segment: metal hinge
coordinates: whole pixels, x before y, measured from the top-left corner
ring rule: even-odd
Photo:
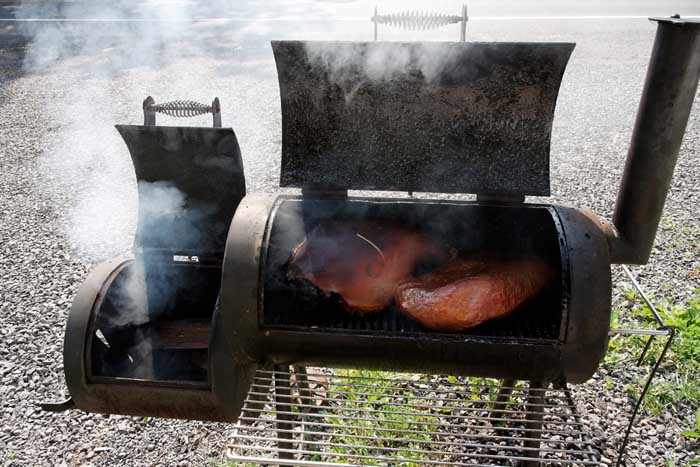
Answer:
[[[302,196],[310,198],[347,198],[348,194],[348,190],[332,190],[322,189],[306,188],[302,188]]]
[[[525,199],[524,195],[495,194],[477,194],[477,203],[482,204],[512,205],[519,205],[524,203]]]

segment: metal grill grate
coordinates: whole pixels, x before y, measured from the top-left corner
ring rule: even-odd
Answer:
[[[320,466],[324,465],[427,466],[600,465],[598,453],[585,432],[568,389],[540,388],[517,384],[500,387],[497,381],[351,370],[316,370],[307,374],[302,368],[295,372],[259,370],[227,452],[228,459],[242,465]]]
[[[355,314],[349,313],[338,304],[328,300],[329,306],[309,306],[309,301],[301,300],[295,301],[282,294],[277,294],[274,290],[265,295],[271,305],[266,305],[265,311],[266,327],[286,329],[314,329],[324,332],[353,332],[386,334],[422,334],[441,335],[443,339],[455,338],[460,340],[468,336],[494,338],[537,339],[541,345],[556,342],[559,336],[561,313],[560,308],[551,306],[553,292],[547,292],[521,306],[509,315],[496,320],[491,320],[469,329],[453,333],[430,331],[392,306],[381,313]],[[280,306],[280,304],[292,302],[291,306]]]

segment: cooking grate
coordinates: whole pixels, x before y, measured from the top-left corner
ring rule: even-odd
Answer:
[[[584,431],[569,390],[506,383],[502,386],[495,380],[429,376],[354,370],[315,370],[307,374],[302,368],[293,374],[278,370],[258,370],[227,453],[227,458],[239,464],[301,466],[345,465],[462,466],[564,465],[600,465],[598,453]],[[539,456],[542,464],[533,459]]]
[[[428,333],[435,336],[437,332],[428,330],[401,312],[393,305],[381,312],[362,314],[349,312],[341,306],[340,298],[333,293],[329,298],[303,280],[288,282],[295,285],[291,289],[286,285],[282,288],[271,286],[266,289],[265,295],[264,326],[272,328],[305,330],[311,328],[325,332],[351,332],[389,334],[421,334]],[[545,290],[536,297],[519,306],[510,315],[497,319],[489,320],[470,329],[450,333],[446,332],[438,333],[445,339],[452,337],[462,339],[467,336],[492,338],[535,339],[542,341],[556,342],[559,338],[562,310],[559,292],[552,287]]]
[[[347,310],[339,294],[322,292],[312,282],[296,276],[289,263],[292,251],[320,226],[334,224],[357,227],[359,235],[364,223],[405,226],[453,249],[457,256],[481,255],[485,258],[518,258],[537,257],[550,264],[556,272],[568,271],[568,266],[561,266],[568,253],[561,250],[562,233],[558,227],[557,214],[542,206],[508,208],[462,204],[381,202],[374,200],[308,200],[286,199],[278,204],[267,241],[262,277],[264,282],[263,303],[259,316],[261,326],[270,329],[316,331],[325,333],[399,335],[422,335],[443,340],[460,340],[473,338],[518,339],[533,339],[542,344],[556,344],[565,340],[561,324],[566,328],[568,319],[566,277],[559,277],[546,288],[501,319],[490,320],[469,329],[456,332],[436,332],[424,327],[401,312],[394,303],[378,313],[352,313]],[[433,270],[438,264],[426,258],[411,271],[417,276]]]

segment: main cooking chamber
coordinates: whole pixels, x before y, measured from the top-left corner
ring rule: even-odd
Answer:
[[[384,199],[306,195],[282,196],[256,194],[247,196],[236,211],[229,233],[222,277],[221,314],[223,327],[230,336],[231,352],[240,360],[260,365],[287,364],[352,367],[423,372],[428,371],[477,376],[545,381],[566,380],[574,383],[589,379],[605,352],[610,313],[611,284],[607,238],[599,225],[584,211],[565,207],[529,204],[501,205],[474,202],[413,199]],[[358,226],[360,236],[367,224],[398,225],[404,230],[419,232],[436,243],[448,245],[454,258],[476,255],[484,261],[532,259],[545,263],[554,273],[545,286],[509,314],[463,330],[429,329],[398,310],[395,301],[370,313],[357,313],[338,297],[290,271],[290,259],[304,239],[327,224]],[[411,275],[420,276],[442,266],[440,262],[417,261]],[[343,249],[348,243],[347,238],[336,246]]]
[[[229,230],[222,277],[222,321],[235,356],[252,364],[296,364],[432,372],[512,379],[581,382],[591,377],[605,352],[610,311],[610,261],[607,237],[596,217],[582,210],[524,203],[526,196],[549,196],[549,155],[551,131],[559,85],[574,45],[569,43],[369,43],[282,41],[272,43],[279,78],[282,120],[281,186],[301,188],[302,196],[247,195],[237,209]],[[348,190],[428,192],[477,194],[477,202],[347,197]],[[388,54],[402,57],[400,65],[390,73],[377,75],[372,65]]]
[[[423,235],[449,251],[451,257],[462,258],[476,257],[485,262],[537,259],[546,263],[556,273],[544,289],[503,318],[489,320],[475,327],[455,332],[440,331],[450,340],[469,336],[485,339],[535,339],[556,342],[562,337],[562,323],[566,318],[566,302],[562,287],[562,266],[567,260],[561,256],[559,239],[562,235],[553,209],[543,206],[494,207],[471,204],[393,202],[389,200],[351,200],[287,199],[279,203],[274,212],[264,264],[263,306],[260,318],[262,327],[280,329],[313,329],[320,332],[350,332],[392,335],[436,334],[400,311],[394,302],[381,311],[362,313],[349,311],[337,293],[324,293],[307,280],[294,277],[289,263],[293,250],[317,229],[340,226],[350,230],[350,241],[369,242],[366,248],[377,248],[377,260],[381,262],[382,246],[371,238],[371,228],[391,227]],[[333,267],[324,263],[334,258],[323,258],[324,251],[331,255],[352,255],[351,245],[344,245],[340,238],[337,243],[332,240],[310,260],[320,263],[317,267]],[[416,264],[410,275],[415,277],[433,271],[451,260],[447,258],[436,259],[429,256]],[[360,274],[368,266],[360,265]]]

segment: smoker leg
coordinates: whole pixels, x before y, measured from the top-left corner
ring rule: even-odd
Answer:
[[[328,379],[321,375],[309,375],[305,366],[294,366],[294,378],[292,385],[298,392],[298,399],[295,397],[301,405],[300,410],[303,413],[318,413],[319,409],[326,404],[328,395],[329,384]]]
[[[293,419],[292,413],[290,379],[291,379],[290,368],[288,365],[274,365],[275,400],[277,437],[278,439],[278,457],[281,459],[293,459],[294,455],[291,451],[293,448],[292,437],[292,433],[284,430],[292,430],[292,424],[288,422]]]
[[[500,411],[506,409],[512,394],[515,383],[515,380],[511,379],[502,379],[495,401],[489,404],[485,404],[486,408],[490,407],[493,411],[489,412],[488,417],[490,420],[491,425],[497,436],[512,436],[509,424],[500,419],[509,418]],[[498,450],[495,447],[488,450],[488,454],[495,455],[499,454]]]
[[[497,397],[495,401],[492,405],[492,409],[500,410],[505,409],[512,393],[515,382],[515,380],[509,379],[503,379]],[[491,418],[502,418],[502,412],[491,412],[489,416]]]
[[[313,404],[313,394],[310,388],[309,384],[308,377],[305,366],[294,366],[295,377],[300,397],[301,404]]]
[[[543,421],[545,398],[545,392],[546,384],[539,382],[530,382],[527,400],[526,417],[526,428],[534,430],[541,430],[543,425]],[[524,448],[532,448],[524,451],[524,457],[531,457],[533,460],[524,461],[520,463],[520,467],[540,467],[540,461],[541,431],[527,431],[525,436],[532,439],[523,442]]]

